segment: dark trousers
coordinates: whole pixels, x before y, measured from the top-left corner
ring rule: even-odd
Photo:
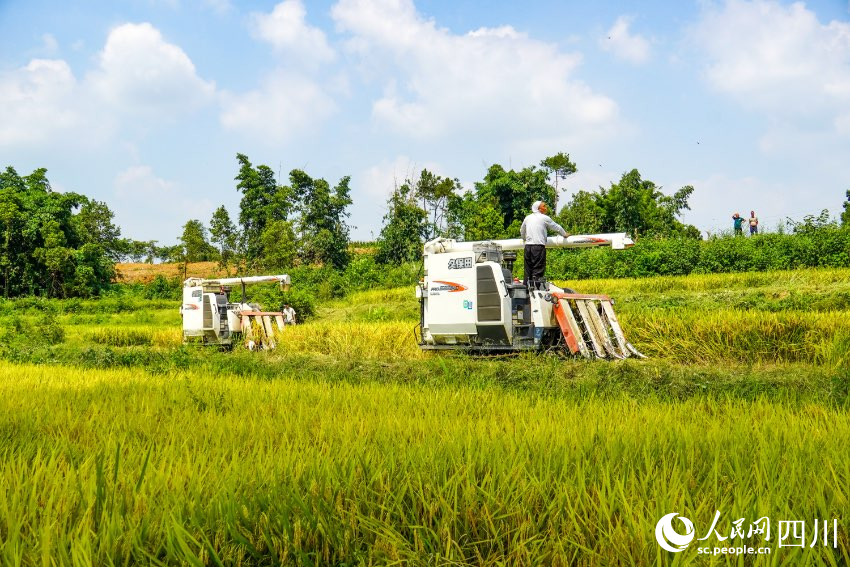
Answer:
[[[546,247],[542,245],[526,245],[524,249],[524,272],[525,284],[530,288],[536,288],[534,282],[538,282],[544,279],[546,263]]]

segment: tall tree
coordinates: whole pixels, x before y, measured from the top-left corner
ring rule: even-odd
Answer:
[[[845,200],[842,205],[843,209],[840,217],[841,225],[846,226],[850,225],[850,189],[848,189],[845,194]]]
[[[497,200],[491,195],[482,195],[476,196],[468,191],[461,200],[455,201],[459,206],[463,219],[463,236],[465,240],[470,241],[500,239],[519,235],[519,228],[513,227],[516,223],[507,229],[504,225],[504,220]],[[509,234],[512,228],[516,228],[516,234]]]
[[[555,195],[552,204],[552,211],[556,210],[558,197],[558,180],[564,180],[570,175],[577,171],[576,166],[570,159],[569,154],[564,154],[562,151],[557,154],[546,158],[540,162],[540,166],[550,174],[554,176]]]
[[[264,252],[262,262],[265,269],[278,271],[293,268],[297,252],[297,245],[292,223],[284,220],[273,220],[266,227],[261,237],[261,242]]]
[[[404,185],[412,189],[413,196],[421,200],[421,207],[426,215],[426,221],[424,237],[427,240],[444,233],[447,227],[448,214],[448,203],[450,198],[460,187],[460,182],[456,179],[444,178],[436,175],[424,168],[416,182],[406,181]]]
[[[246,255],[249,261],[258,261],[262,255],[261,236],[268,223],[274,220],[286,220],[293,208],[290,189],[280,187],[275,179],[273,170],[265,165],[254,167],[246,155],[239,153],[236,158],[240,165],[239,172],[235,178],[238,190],[242,192],[243,197],[240,202],[239,221],[242,227],[242,233]]]
[[[295,169],[290,172],[290,180],[292,193],[296,200],[298,212],[297,228],[300,238],[300,256],[302,261],[330,264],[339,269],[345,268],[350,260],[348,249],[350,229],[346,221],[349,215],[347,209],[352,203],[349,186],[350,176],[343,177],[332,190],[325,179],[314,179],[301,170]]]
[[[114,273],[113,265],[103,248],[110,236],[108,228],[109,224],[90,223],[94,208],[108,211],[105,205],[93,208],[85,196],[71,192],[60,193],[52,191],[45,169],[38,169],[28,176],[20,176],[11,166],[0,174],[0,286],[5,297],[33,294],[55,297],[95,295],[107,287]],[[74,215],[74,211],[79,209],[82,213]]]
[[[522,220],[530,213],[530,207],[535,200],[543,200],[551,204],[555,202],[555,192],[553,187],[548,184],[546,171],[530,166],[518,172],[511,170],[506,170],[501,166],[496,164],[490,167],[483,181],[475,184],[476,192],[479,197],[489,201],[492,197],[497,203],[503,219],[503,227],[510,236],[518,236]]]
[[[606,221],[606,211],[599,202],[598,195],[582,190],[574,194],[571,200],[561,210],[556,221],[568,232],[572,234],[589,234],[602,232]]]
[[[663,236],[676,235],[699,238],[701,233],[694,226],[684,224],[677,218],[683,210],[689,209],[688,201],[695,188],[691,186],[682,187],[671,196],[666,195],[651,181],[642,179],[637,168],[623,174],[619,182],[611,185],[608,189],[600,188],[599,192],[591,193],[582,190],[576,194],[567,206],[562,209],[559,218],[567,230],[578,232],[628,232],[634,236],[655,235]]]
[[[210,223],[210,239],[213,243],[218,244],[221,263],[225,267],[238,247],[238,232],[226,208],[222,204],[213,214]]]
[[[121,230],[113,222],[114,214],[104,202],[91,199],[84,198],[79,211],[75,218],[78,231],[83,243],[91,243],[100,245],[113,261],[118,261],[122,254],[126,252],[126,245],[120,240]]]
[[[375,259],[379,264],[400,264],[407,261],[421,260],[423,240],[429,238],[429,230],[426,211],[417,204],[413,189],[406,183],[394,190],[388,202],[389,209],[384,218],[384,223],[377,241],[378,250]]]
[[[212,260],[217,254],[217,250],[209,243],[207,236],[207,231],[202,222],[196,219],[187,221],[183,228],[183,232],[180,238],[180,243],[182,248],[184,261],[187,263]]]

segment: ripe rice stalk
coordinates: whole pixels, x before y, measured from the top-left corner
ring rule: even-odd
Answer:
[[[735,518],[839,519],[838,548],[815,546],[799,557],[769,541],[774,556],[826,564],[844,564],[850,558],[845,511],[850,503],[850,459],[843,440],[850,434],[850,418],[845,410],[821,404],[788,405],[760,400],[694,398],[674,403],[616,397],[573,400],[488,388],[386,382],[304,381],[295,376],[262,381],[192,371],[168,376],[148,376],[133,370],[86,370],[0,363],[0,413],[4,418],[1,450],[0,479],[6,495],[0,508],[1,555],[27,565],[48,557],[58,562],[89,564],[144,563],[151,557],[168,564],[284,562],[341,563],[357,557],[368,563],[461,564],[666,564],[672,559],[660,552],[652,533],[661,515],[677,510],[705,530],[720,509],[724,531]],[[699,559],[693,546],[675,558],[685,564]],[[445,360],[447,371],[465,372],[464,360]]]

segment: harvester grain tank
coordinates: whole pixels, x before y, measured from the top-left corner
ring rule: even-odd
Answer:
[[[207,345],[216,345],[230,348],[239,338],[243,338],[249,346],[260,348],[275,348],[274,336],[276,331],[284,329],[283,312],[263,312],[258,304],[247,303],[245,289],[247,285],[266,283],[278,283],[285,292],[291,284],[289,275],[256,276],[212,279],[188,278],[183,283],[183,302],[180,309],[183,321],[183,342],[195,341]],[[241,285],[242,299],[238,303],[230,301],[229,296],[233,286]]]
[[[544,281],[532,289],[512,277],[512,268],[518,251],[525,247],[522,239],[460,242],[452,239],[437,238],[424,244],[424,276],[415,290],[422,306],[418,337],[420,347],[425,350],[464,350],[480,352],[512,352],[524,350],[564,349],[587,358],[625,358],[631,356],[643,357],[625,338],[614,311],[612,299],[605,295],[579,294]],[[583,248],[601,246],[623,249],[633,245],[633,241],[624,233],[548,237],[546,248]]]

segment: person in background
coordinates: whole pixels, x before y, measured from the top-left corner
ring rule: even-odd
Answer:
[[[546,263],[546,246],[548,230],[554,230],[564,237],[568,236],[567,232],[547,215],[548,209],[546,203],[542,201],[535,201],[531,208],[532,213],[526,216],[521,226],[521,237],[525,243],[524,252],[524,276],[526,286],[530,289],[536,289],[544,278]]]
[[[737,212],[733,214],[732,220],[733,218],[734,234],[737,236],[744,235],[742,230],[744,219]]]
[[[750,235],[758,234],[758,226],[759,222],[753,210],[751,211],[751,215],[749,219],[749,223]]]
[[[288,304],[284,304],[282,311],[284,317],[284,321],[285,325],[292,325],[296,324],[296,313],[294,309]]]

